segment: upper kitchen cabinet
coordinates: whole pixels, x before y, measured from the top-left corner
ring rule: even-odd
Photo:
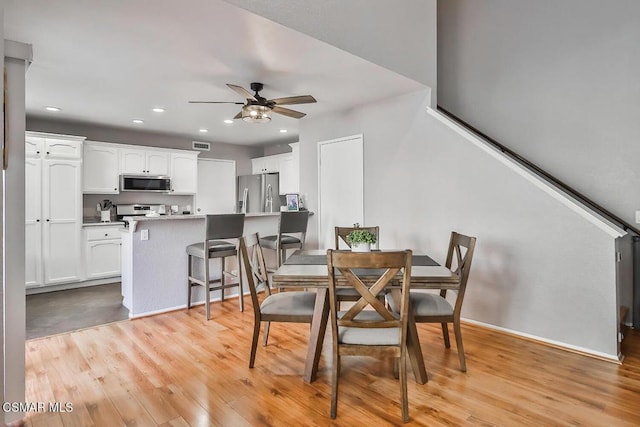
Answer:
[[[171,163],[171,194],[178,195],[191,195],[196,194],[197,190],[198,172],[198,152],[188,152],[177,152],[171,153],[170,161]]]
[[[290,154],[281,154],[268,156],[257,158],[252,159],[252,174],[271,173],[276,172],[280,172],[281,163],[286,159],[290,158]]]
[[[121,166],[120,170],[122,174],[132,174],[165,175],[169,175],[169,153],[163,150],[143,149],[135,149],[123,148],[120,150]]]
[[[26,157],[37,157],[45,159],[63,159],[80,160],[82,157],[82,146],[83,137],[79,137],[67,135],[61,135],[38,132],[26,132],[25,137],[25,153]]]
[[[83,154],[83,159],[84,163],[83,174],[83,193],[92,194],[119,194],[119,149],[117,145],[106,143],[92,142],[88,141],[84,143]]]

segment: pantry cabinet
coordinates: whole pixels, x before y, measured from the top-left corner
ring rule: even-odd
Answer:
[[[82,275],[81,250],[82,204],[82,143],[85,138],[63,135],[45,134],[28,132],[25,138],[28,154],[25,160],[25,191],[29,196],[25,198],[26,285],[30,287],[72,282],[80,280]]]

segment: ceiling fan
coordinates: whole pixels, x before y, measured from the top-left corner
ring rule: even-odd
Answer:
[[[231,84],[227,84],[228,87],[246,99],[246,103],[239,102],[215,101],[189,101],[189,103],[207,103],[224,104],[229,103],[243,106],[241,110],[233,119],[241,119],[248,122],[259,123],[268,123],[271,119],[271,112],[297,119],[303,118],[307,114],[301,112],[282,107],[280,105],[285,105],[315,103],[316,99],[312,95],[294,96],[270,99],[266,99],[258,94],[264,87],[263,83],[253,82],[250,86],[255,93],[253,94],[241,86]]]

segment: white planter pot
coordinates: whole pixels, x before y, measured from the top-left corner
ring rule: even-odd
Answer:
[[[371,250],[371,244],[369,243],[353,243],[351,247],[351,251],[354,252],[370,252]]]

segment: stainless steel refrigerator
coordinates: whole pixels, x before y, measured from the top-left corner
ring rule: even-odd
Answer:
[[[279,183],[279,173],[266,173],[257,175],[244,175],[238,177],[238,188],[237,203],[238,213],[280,212]]]

